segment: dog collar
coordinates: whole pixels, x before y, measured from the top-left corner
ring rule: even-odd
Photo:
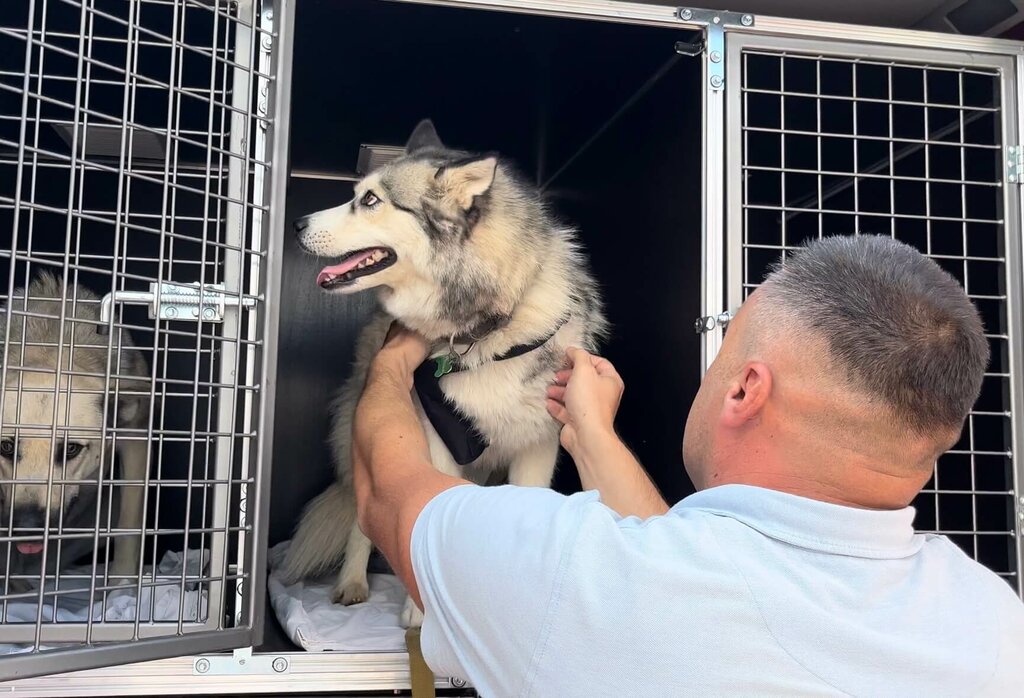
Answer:
[[[460,358],[470,351],[474,345],[460,355],[455,353],[450,344],[450,353],[426,361],[414,371],[414,387],[426,416],[458,465],[465,465],[477,459],[485,451],[489,444],[469,417],[457,409],[453,402],[441,391],[440,380],[446,374],[468,370],[461,366]],[[494,357],[491,361],[502,361],[522,356],[541,347],[549,341],[568,320],[570,316],[564,316],[550,333],[535,341],[514,346],[500,355]]]

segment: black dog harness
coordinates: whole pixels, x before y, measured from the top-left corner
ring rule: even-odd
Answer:
[[[425,414],[458,465],[465,465],[474,461],[485,451],[489,444],[486,438],[478,431],[470,418],[458,411],[453,403],[441,390],[440,379],[449,373],[463,371],[457,354],[450,353],[429,359],[419,366],[414,373],[414,387]],[[516,358],[539,348],[551,339],[569,318],[560,321],[552,332],[534,342],[517,345],[491,360],[496,362]]]

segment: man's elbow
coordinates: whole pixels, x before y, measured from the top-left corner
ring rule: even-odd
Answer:
[[[372,539],[371,531],[372,525],[372,514],[375,508],[373,489],[371,484],[363,479],[356,477],[353,482],[355,495],[357,522],[360,528],[366,535]]]

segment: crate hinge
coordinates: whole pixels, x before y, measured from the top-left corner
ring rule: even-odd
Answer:
[[[274,675],[290,673],[290,663],[287,657],[273,654],[253,654],[252,647],[235,649],[232,654],[214,654],[195,657],[193,661],[193,675],[206,676],[249,675]]]
[[[677,17],[684,22],[706,28],[706,38],[704,45],[707,61],[707,76],[709,90],[718,91],[724,89],[725,75],[725,30],[729,27],[752,27],[755,22],[755,15],[747,13],[724,12],[691,8],[679,8],[676,13]]]
[[[698,318],[695,322],[695,330],[697,334],[704,334],[713,330],[717,327],[725,329],[735,314],[733,311],[725,311],[717,315],[705,316]]]
[[[152,282],[149,291],[116,291],[108,294],[102,299],[100,311],[101,329],[107,327],[111,321],[114,303],[148,306],[150,319],[157,319],[213,323],[223,322],[226,307],[250,308],[256,305],[256,298],[226,295],[223,284],[207,284],[203,286],[196,282],[190,284],[162,283]]]
[[[1020,146],[1008,146],[1006,154],[1006,175],[1008,182],[1015,184],[1020,184],[1024,175],[1024,147]]]

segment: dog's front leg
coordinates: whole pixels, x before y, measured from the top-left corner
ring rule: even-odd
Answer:
[[[556,435],[552,438],[547,438],[519,452],[512,460],[509,471],[509,483],[516,486],[550,487],[553,477],[558,456],[559,437]]]
[[[143,508],[146,491],[143,485],[121,485],[118,529],[128,529],[138,532],[131,535],[118,536],[114,545],[114,556],[110,575],[116,583],[129,583],[138,573],[143,531]],[[141,481],[145,479],[148,456],[148,442],[141,440],[125,440],[118,443],[123,479]]]

